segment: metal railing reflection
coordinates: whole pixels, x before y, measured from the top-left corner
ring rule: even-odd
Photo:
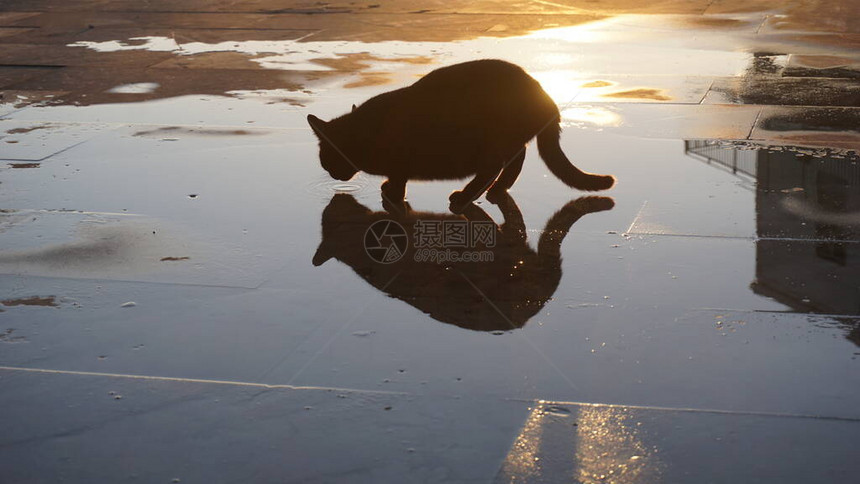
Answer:
[[[715,164],[723,167],[729,170],[734,174],[746,175],[748,177],[754,179],[757,177],[757,151],[751,150],[727,149],[717,141],[713,140],[685,140],[685,154],[699,159],[709,164]]]

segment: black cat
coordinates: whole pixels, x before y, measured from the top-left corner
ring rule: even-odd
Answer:
[[[404,200],[407,180],[460,179],[475,176],[462,190],[450,195],[451,210],[459,211],[489,188],[488,198],[497,197],[511,187],[519,175],[525,155],[525,144],[536,136],[539,153],[553,174],[568,185],[583,190],[603,190],[614,186],[614,177],[583,172],[571,164],[559,146],[560,114],[556,105],[536,81],[518,66],[499,60],[478,60],[437,69],[410,86],[375,96],[349,113],[327,122],[309,114],[307,120],[320,141],[320,158],[322,166],[336,179],[349,181],[359,170],[389,178],[383,184],[383,198],[390,204]]]

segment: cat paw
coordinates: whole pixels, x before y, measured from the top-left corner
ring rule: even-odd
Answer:
[[[504,201],[507,196],[507,190],[493,187],[487,191],[486,195],[486,199],[490,202],[497,205]]]
[[[586,197],[581,197],[572,202],[578,209],[584,213],[590,213],[611,210],[615,205],[614,201],[611,197],[595,196],[584,196]]]
[[[449,197],[449,201],[453,204],[464,205],[472,201],[463,191],[454,191]]]
[[[463,209],[473,200],[469,196],[465,194],[461,191],[454,191],[449,197],[449,210],[455,213],[462,213]]]

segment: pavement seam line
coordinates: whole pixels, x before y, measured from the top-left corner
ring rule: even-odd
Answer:
[[[189,383],[198,383],[222,385],[260,388],[271,389],[304,390],[331,390],[360,393],[409,395],[409,393],[403,392],[376,390],[364,390],[333,387],[311,386],[300,386],[288,384],[271,384],[225,380],[157,376],[99,372],[47,369],[20,367],[0,366],[0,371],[12,371],[61,375],[91,376],[153,381]]]
[[[356,389],[332,387],[302,386],[283,384],[270,384],[236,381],[154,376],[68,370],[58,370],[20,367],[0,366],[0,371],[12,371],[61,375],[104,377],[167,382],[196,383],[249,387],[271,389],[340,391],[354,393],[393,395],[412,395],[407,392]],[[785,418],[793,418],[855,422],[860,423],[860,417],[848,417],[798,414],[775,412],[750,412],[714,409],[701,409],[685,407],[673,407],[595,403],[555,400],[529,399],[506,399],[512,401],[530,402],[538,405],[545,404],[564,404],[585,407],[630,409],[672,412],[707,413],[714,414],[744,416],[755,416]]]
[[[754,416],[763,417],[786,418],[841,421],[860,423],[860,417],[852,417],[817,415],[801,414],[781,412],[767,412],[745,411],[726,410],[703,408],[638,405],[610,404],[567,401],[545,400],[522,400],[526,402],[533,402],[538,405],[551,405],[555,404],[568,405],[573,405],[583,407],[647,410],[666,412],[701,413],[737,416]]]
[[[645,200],[636,215],[633,220],[624,233],[627,234],[631,234],[631,232],[638,221],[642,215],[642,214],[646,207],[649,200]]]

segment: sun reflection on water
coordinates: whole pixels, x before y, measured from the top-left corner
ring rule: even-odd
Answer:
[[[627,484],[653,482],[661,467],[656,455],[656,449],[650,450],[645,446],[638,434],[638,423],[633,423],[626,409],[614,407],[595,407],[580,408],[577,430],[577,445],[574,458],[576,468],[574,474],[576,481],[586,484],[610,483]]]
[[[657,456],[657,449],[646,445],[638,423],[626,408],[603,406],[578,406],[572,411],[558,405],[540,402],[531,412],[506,459],[500,472],[498,481],[511,483],[528,482],[547,482],[571,479],[575,482],[586,484],[638,484],[658,481],[664,466]]]
[[[541,475],[541,464],[538,456],[542,439],[542,420],[544,413],[539,406],[533,410],[516,440],[503,466],[511,478],[508,482],[531,482]]]
[[[610,109],[605,107],[593,106],[572,106],[561,111],[562,121],[567,125],[583,127],[617,127],[622,125],[623,121],[622,116]]]

